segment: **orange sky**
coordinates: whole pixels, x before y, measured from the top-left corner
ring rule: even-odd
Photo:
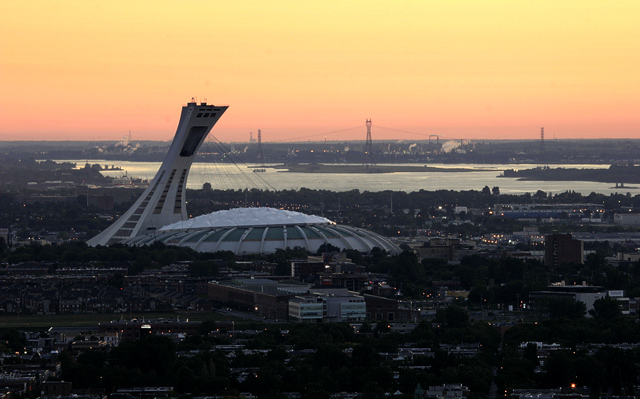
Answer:
[[[466,0],[366,1],[326,0],[313,2],[296,0],[245,1],[18,1],[0,0],[0,140],[118,140],[131,130],[134,139],[171,140],[182,106],[192,98],[231,106],[211,133],[223,141],[248,140],[249,132],[262,129],[264,141],[323,139],[365,139],[365,118],[373,119],[373,140],[394,138],[421,139],[435,133],[445,138],[490,139],[537,139],[542,125],[548,138],[640,137],[640,1],[590,0]],[[363,128],[340,133],[328,133],[356,126]]]

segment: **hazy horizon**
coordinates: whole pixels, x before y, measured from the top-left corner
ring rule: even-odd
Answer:
[[[11,144],[26,143],[117,143],[123,141],[124,137],[117,139],[84,140],[80,139],[54,140],[27,139],[19,140],[8,140],[0,139],[0,143]],[[604,137],[602,138],[575,138],[561,139],[545,138],[545,142],[558,141],[583,141],[587,142],[596,141],[623,141],[627,140],[636,141],[640,141],[640,138],[621,137],[617,138]],[[537,143],[541,142],[539,136],[538,138],[508,139],[475,139],[470,141],[481,142],[520,142],[531,141]],[[263,141],[263,144],[322,144],[326,140],[300,140],[298,141]],[[417,139],[406,138],[384,139],[375,139],[374,137],[373,142],[419,142],[421,141],[428,142],[429,140],[425,138]],[[351,139],[331,140],[327,139],[326,143],[332,144],[339,143],[358,143],[362,144],[365,140],[364,138],[355,138]],[[173,139],[164,140],[144,139],[138,140],[134,138],[130,141],[138,142],[163,143],[169,145]],[[237,139],[239,140],[224,141],[225,143],[252,144],[256,144],[256,142],[250,143],[248,135],[246,140]],[[441,138],[440,141],[457,141],[460,139],[453,139]],[[435,141],[435,138],[431,140]]]

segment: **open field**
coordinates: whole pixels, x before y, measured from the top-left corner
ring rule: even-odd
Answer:
[[[232,320],[235,318],[216,313],[188,312],[167,312],[120,314],[107,313],[103,314],[72,314],[50,315],[4,315],[0,316],[0,328],[41,329],[47,329],[51,327],[58,327],[62,326],[75,327],[96,327],[99,323],[103,323],[115,320],[124,319],[129,320],[137,317],[139,319],[143,318],[147,319],[174,318],[180,317],[181,320],[200,321],[209,319],[214,320]]]

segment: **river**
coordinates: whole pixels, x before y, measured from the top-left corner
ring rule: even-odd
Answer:
[[[194,163],[188,179],[187,187],[197,189],[208,181],[213,188],[228,189],[239,189],[252,188],[281,190],[305,188],[338,191],[347,191],[355,189],[362,191],[381,191],[388,190],[409,192],[423,190],[480,190],[485,186],[493,187],[498,186],[503,194],[535,193],[539,190],[555,193],[574,191],[587,195],[592,192],[608,194],[615,193],[640,192],[637,188],[614,188],[615,184],[577,181],[522,181],[511,178],[502,178],[497,176],[505,169],[527,169],[537,166],[529,164],[429,164],[430,167],[473,169],[477,171],[445,172],[402,172],[378,174],[336,173],[291,173],[273,169],[273,165],[264,165],[265,172],[254,172],[251,167],[244,165],[235,166],[226,164]],[[90,160],[90,163],[120,167],[122,171],[103,171],[104,175],[118,177],[125,173],[129,176],[152,179],[160,166],[161,162],[134,162],[124,161]],[[580,168],[608,168],[610,165],[576,164],[562,164],[549,167]],[[84,167],[86,160],[66,160],[76,163],[78,167]]]

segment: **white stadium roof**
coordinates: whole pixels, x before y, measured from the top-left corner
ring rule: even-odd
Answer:
[[[180,221],[163,227],[158,230],[163,231],[194,229],[232,227],[258,227],[278,225],[284,225],[331,224],[336,224],[327,218],[311,215],[307,215],[302,213],[272,208],[261,207],[259,208],[238,208],[220,211],[200,216],[184,221]]]
[[[153,233],[129,238],[121,242],[130,245],[147,245],[156,242],[162,242],[169,245],[185,246],[201,252],[231,251],[237,254],[260,253],[272,253],[279,249],[301,247],[315,253],[322,244],[330,244],[341,249],[351,249],[363,252],[368,252],[377,247],[394,254],[401,252],[400,248],[387,238],[367,230],[349,226],[339,225],[326,218],[273,208],[237,208],[229,210],[216,212],[165,226]]]

